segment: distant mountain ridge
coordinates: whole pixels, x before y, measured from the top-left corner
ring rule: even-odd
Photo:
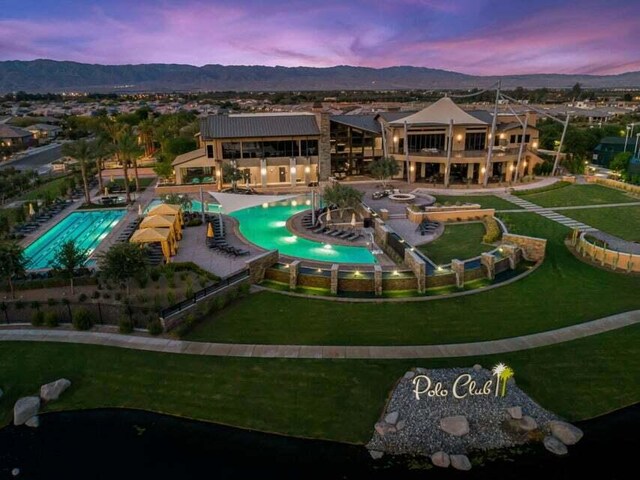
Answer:
[[[400,66],[376,69],[367,67],[339,66],[322,68],[304,67],[235,66],[207,65],[200,67],[176,64],[103,65],[50,60],[0,61],[0,92],[4,93],[16,91],[39,92],[85,91],[90,92],[197,91],[221,91],[350,90],[460,89],[489,86],[501,78],[504,88],[514,88],[520,86],[526,88],[569,88],[577,82],[588,88],[629,88],[640,87],[640,71],[614,75],[537,74],[494,76],[477,76],[442,70],[422,67]]]

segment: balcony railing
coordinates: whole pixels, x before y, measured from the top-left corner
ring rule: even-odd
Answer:
[[[418,151],[409,151],[409,157],[422,157],[443,159],[447,159],[447,151],[442,149],[437,149],[422,149]],[[486,149],[482,150],[452,150],[451,159],[471,158],[486,158],[488,151],[489,150]],[[508,156],[518,156],[519,148],[494,147],[493,154],[493,158],[498,158]],[[401,160],[404,152],[397,151],[392,154],[397,156],[396,159]],[[528,148],[524,151],[533,151]]]

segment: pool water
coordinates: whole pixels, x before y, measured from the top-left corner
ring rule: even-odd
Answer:
[[[198,200],[191,200],[191,206],[188,211],[197,213],[201,212],[201,202]],[[150,210],[155,207],[163,203],[163,201],[159,199],[153,199],[150,203],[145,210],[145,214]],[[219,204],[207,203],[207,212],[212,213],[219,213]]]
[[[238,210],[229,215],[239,220],[239,229],[243,236],[249,241],[267,250],[277,249],[283,255],[318,261],[337,263],[370,264],[376,263],[375,257],[366,247],[331,245],[331,239],[327,237],[327,244],[295,236],[286,227],[286,221],[292,216],[305,210],[309,210],[306,197],[299,197],[291,200],[270,203]]]
[[[50,264],[56,252],[63,243],[70,240],[74,241],[77,247],[83,250],[90,256],[99,244],[126,214],[126,209],[114,209],[113,210],[77,211],[70,214],[57,224],[51,228],[25,249],[25,256],[28,262],[26,267],[31,270],[50,268]]]

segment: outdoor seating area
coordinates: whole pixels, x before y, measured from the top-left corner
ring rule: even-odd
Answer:
[[[385,189],[380,191],[376,191],[371,194],[371,198],[375,200],[378,200],[391,195],[396,195],[400,194],[400,190],[398,189]]]
[[[150,264],[157,265],[163,262],[169,263],[171,257],[176,255],[179,241],[182,237],[182,228],[184,224],[182,206],[163,203],[149,210],[146,217],[127,226],[118,239],[129,236],[128,241],[132,243],[147,244],[148,259]],[[131,233],[131,227],[135,230]]]
[[[249,250],[235,247],[229,244],[225,238],[226,233],[224,227],[223,221],[220,215],[207,216],[208,222],[206,241],[207,247],[215,251],[215,252],[230,256],[237,257],[251,254]]]
[[[43,225],[67,208],[72,203],[71,201],[57,200],[51,205],[42,209],[38,212],[33,211],[33,206],[30,204],[30,219],[23,223],[14,227],[12,231],[13,238],[18,239],[23,238],[27,235],[35,232]]]
[[[355,219],[352,219],[352,226],[349,228],[340,228],[330,226],[331,216],[330,209],[325,208],[317,211],[315,224],[311,224],[311,213],[306,213],[302,220],[303,225],[313,233],[319,235],[324,235],[328,237],[334,238],[351,242],[354,242],[364,237],[361,233],[355,230]],[[325,218],[326,224],[324,225],[320,224],[319,219],[320,215],[326,211],[327,215]]]
[[[116,243],[128,242],[135,230],[136,231],[141,220],[138,217],[126,225],[123,229],[119,234],[116,240]]]
[[[436,222],[426,219],[424,219],[418,226],[416,230],[422,236],[429,235],[435,233],[441,225],[441,222]]]

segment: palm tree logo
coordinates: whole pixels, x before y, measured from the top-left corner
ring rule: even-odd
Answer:
[[[497,377],[496,385],[495,396],[499,395],[503,397],[505,396],[506,392],[507,381],[514,376],[514,372],[512,368],[507,366],[502,363],[500,363],[492,368],[492,374]],[[502,385],[502,388],[499,386]]]

